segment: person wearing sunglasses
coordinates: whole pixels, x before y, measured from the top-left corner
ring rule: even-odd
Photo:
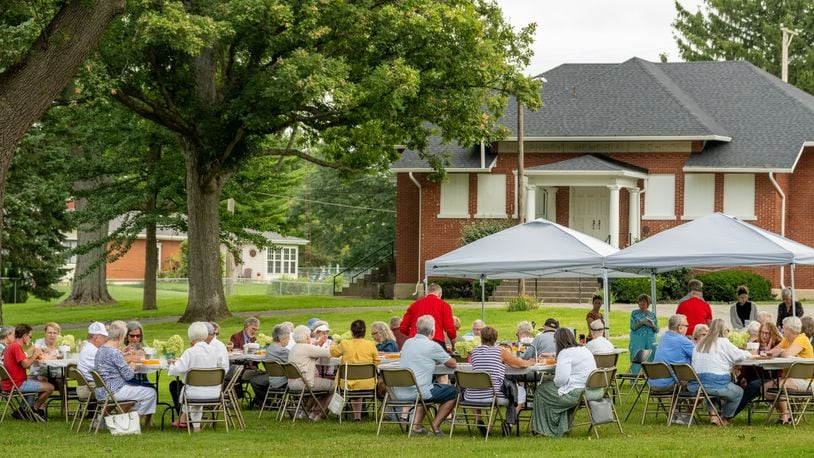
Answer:
[[[131,321],[126,324],[127,331],[124,342],[125,346],[123,350],[126,362],[137,362],[145,357],[144,344],[144,334],[142,325],[137,321]],[[136,373],[135,377],[127,382],[127,384],[150,387],[157,390],[157,387],[149,381],[146,374]]]

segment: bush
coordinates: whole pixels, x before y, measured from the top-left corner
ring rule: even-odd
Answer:
[[[470,243],[492,234],[499,232],[513,226],[513,223],[506,220],[483,220],[468,224],[462,228],[460,242],[462,246]]]
[[[742,285],[746,285],[750,293],[750,299],[754,301],[768,301],[774,299],[771,290],[771,282],[762,276],[753,272],[738,270],[724,270],[726,271],[713,272],[695,276],[704,284],[703,291],[705,300],[710,301],[717,301],[732,302],[737,300],[737,288]]]
[[[692,278],[690,269],[687,268],[677,270],[659,274],[656,277],[658,286],[658,280],[661,279],[665,282],[662,287],[657,289],[659,295],[666,299],[676,300],[682,298],[687,292],[687,283]]]
[[[650,278],[619,278],[611,280],[610,285],[611,298],[615,298],[619,303],[637,303],[639,295],[644,294],[651,295]],[[664,294],[662,292],[664,288],[665,280],[657,275],[656,280],[657,302],[664,298]]]
[[[480,280],[439,280],[432,282],[438,284],[442,287],[444,299],[461,299],[477,301],[481,300]],[[496,286],[501,282],[498,280],[487,280],[485,283],[485,296],[488,301]]]
[[[513,297],[508,300],[506,309],[508,312],[525,311],[530,311],[539,309],[541,301],[534,297],[528,296],[516,296],[518,297]]]

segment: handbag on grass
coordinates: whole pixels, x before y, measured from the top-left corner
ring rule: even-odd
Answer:
[[[131,411],[127,413],[104,416],[105,425],[112,435],[118,435],[141,434],[140,423],[140,419],[137,411]]]

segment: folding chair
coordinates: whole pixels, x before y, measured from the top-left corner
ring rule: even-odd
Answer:
[[[288,389],[287,384],[279,388],[269,387],[262,403],[258,418],[262,418],[263,410],[280,409]],[[267,373],[269,377],[286,377],[285,371],[281,364],[276,362],[265,362],[264,365]]]
[[[399,424],[401,431],[406,426],[409,438],[412,432],[412,426],[408,420],[402,419],[400,411],[404,408],[408,408],[413,413],[419,406],[423,408],[428,418],[432,419],[432,415],[419,390],[412,370],[404,368],[380,369],[381,375],[387,390],[384,398],[377,428],[377,435],[379,435],[382,423]],[[395,399],[392,390],[395,388],[413,388],[416,394],[414,399],[410,400],[405,400]],[[389,408],[392,408],[396,419],[384,421]]]
[[[113,393],[99,373],[94,370],[90,371],[96,389],[102,389],[106,395],[101,399],[97,398],[97,405],[89,429],[97,433],[105,415],[110,408],[121,414],[125,413],[130,410],[124,410],[123,405],[130,405],[130,408],[138,402],[134,400],[116,400]]]
[[[797,424],[801,421],[809,404],[814,396],[812,381],[814,377],[814,362],[795,362],[789,368],[784,370],[783,377],[778,388],[769,388],[767,392],[775,395],[775,399],[771,405],[767,418],[767,425],[770,421],[773,413],[778,407],[779,402],[786,401],[788,405],[789,412],[793,427],[796,429]],[[786,388],[786,381],[790,379],[799,379],[808,380],[808,384],[805,390],[795,390]],[[795,419],[795,408],[799,408],[797,414]]]
[[[624,434],[621,422],[614,405],[612,390],[616,369],[614,368],[598,368],[590,373],[586,382],[586,387],[583,392],[577,407],[572,414],[572,422],[577,413],[582,407],[587,410],[589,420],[588,423],[574,424],[572,423],[572,427],[581,426],[587,424],[589,425],[588,433],[594,432],[597,439],[599,439],[598,426],[606,423],[615,422],[619,428],[620,434]],[[592,403],[601,402],[607,400],[611,410],[611,415],[610,419],[601,420],[592,412]],[[602,394],[599,400],[589,400],[588,394],[588,390],[596,390],[598,389],[602,390]]]
[[[650,349],[640,349],[633,357],[628,372],[619,374],[616,376],[618,388],[620,389],[620,394],[625,381],[629,381],[630,387],[626,394],[629,394],[635,391],[635,389],[639,382],[644,380],[643,373],[640,367],[639,373],[633,373],[632,370],[634,364],[641,364],[648,361],[652,352]]]
[[[221,421],[224,422],[226,431],[229,432],[229,421],[225,395],[222,388],[225,376],[225,371],[221,368],[213,368],[209,369],[191,369],[185,374],[184,386],[181,391],[180,398],[180,402],[182,409],[186,406],[187,418],[187,426],[188,434],[191,434],[193,420],[191,420],[192,407],[197,407],[201,409],[202,413],[202,417],[198,423],[202,424],[207,423],[213,425]],[[216,387],[220,390],[217,397],[205,399],[191,399],[187,394],[190,387]],[[223,419],[219,421],[218,416],[219,411],[223,413]],[[210,418],[205,419],[206,413],[210,414]]]
[[[311,400],[317,405],[324,416],[327,417],[327,413],[325,409],[318,399],[317,394],[325,395],[331,393],[331,390],[313,390],[305,381],[299,368],[295,365],[291,363],[284,363],[282,366],[288,379],[288,389],[278,420],[282,420],[283,415],[287,411],[289,402],[292,401],[292,395],[297,397],[296,405],[292,413],[292,423],[296,421],[297,415],[301,408],[305,408],[303,400],[307,401]],[[291,387],[291,382],[298,379],[302,381],[303,388],[297,389]]]
[[[675,414],[680,411],[682,404],[690,408],[689,414],[689,418],[687,426],[691,426],[696,415],[699,402],[705,401],[711,411],[710,416],[720,418],[716,405],[718,398],[708,394],[699,379],[697,374],[692,366],[688,364],[672,364],[671,368],[678,382],[674,387],[674,396],[670,414],[668,418],[668,426],[672,424],[672,420]],[[698,386],[697,392],[693,393],[688,390],[688,385],[695,382]]]
[[[83,376],[74,365],[70,365],[67,369],[65,378],[67,383],[68,380],[72,380],[76,382],[78,387],[88,387],[90,392],[87,398],[83,400],[77,394],[76,398],[78,402],[77,407],[73,414],[73,418],[71,424],[71,431],[73,431],[76,425],[76,432],[80,432],[84,418],[88,411],[88,408],[91,402],[95,397],[94,390]]]
[[[487,421],[485,424],[486,430],[485,439],[487,441],[496,417],[500,416],[497,393],[494,388],[491,377],[488,372],[482,371],[470,371],[456,370],[455,375],[456,383],[458,387],[458,394],[453,412],[453,417],[450,429],[450,438],[452,438],[455,426],[461,424],[466,425],[471,436],[472,432],[471,426],[479,427],[478,423],[474,422],[476,415],[480,415],[481,411],[488,409]],[[477,390],[489,390],[491,394],[489,401],[467,401],[464,397],[464,393],[466,389]],[[464,418],[464,423],[458,422],[458,413],[463,412]],[[475,411],[472,416],[466,411]]]
[[[618,353],[599,353],[594,355],[596,365],[598,369],[608,368],[612,368],[616,369],[617,362],[619,357]],[[611,392],[613,396],[614,402],[618,399],[621,403],[621,397],[616,380],[611,380]]]
[[[644,425],[645,418],[648,414],[652,414],[658,417],[659,412],[663,412],[667,418],[668,423],[670,420],[670,412],[673,402],[674,390],[676,381],[674,376],[667,363],[663,362],[648,362],[646,361],[642,363],[642,372],[644,372],[644,382],[637,391],[637,396],[624,420],[627,421],[642,395],[642,393],[646,391],[645,403],[640,424]],[[669,379],[674,383],[666,387],[655,387],[650,385],[649,380],[664,379]],[[655,410],[648,409],[652,401],[655,405]]]
[[[30,421],[41,422],[46,420],[38,415],[27,401],[26,397],[37,397],[39,393],[22,393],[17,385],[11,377],[6,368],[0,363],[0,381],[9,380],[13,388],[9,391],[2,391],[0,394],[0,403],[4,398],[6,401],[3,407],[2,415],[0,415],[0,423],[2,423],[9,406],[18,411],[23,418]]]
[[[242,411],[240,405],[240,400],[237,395],[235,387],[238,383],[241,383],[241,377],[245,367],[241,365],[232,365],[228,371],[231,375],[223,390],[223,394],[226,407],[226,414],[233,421],[233,426],[237,426],[241,430],[245,429],[245,423]]]
[[[342,413],[361,413],[364,409],[357,410],[351,405],[350,411],[346,409],[351,400],[362,400],[369,399],[373,401],[374,407],[374,416],[378,409],[378,402],[375,389],[378,379],[377,366],[372,363],[361,363],[359,364],[343,364],[338,367],[337,380],[335,391],[341,394],[344,399],[344,403]],[[348,388],[348,382],[367,380],[374,380],[373,389],[360,389],[352,390]],[[339,421],[341,425],[343,415],[339,414]]]

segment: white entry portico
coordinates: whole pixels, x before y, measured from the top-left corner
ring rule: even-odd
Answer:
[[[639,180],[647,180],[648,175],[646,170],[599,155],[588,154],[580,157],[526,169],[526,219],[541,217],[556,222],[556,197],[559,190],[567,188],[569,197],[569,211],[568,224],[571,228],[605,241],[615,247],[619,247],[621,214],[620,193],[621,189],[627,189],[629,197],[628,214],[623,216],[628,219],[630,240],[637,240],[640,236],[640,189]]]

